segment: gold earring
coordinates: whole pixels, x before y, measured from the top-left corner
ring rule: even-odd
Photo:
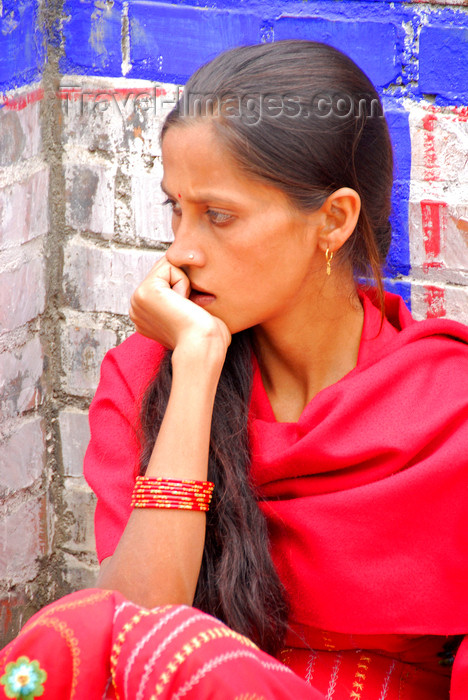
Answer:
[[[331,272],[331,261],[333,258],[334,253],[330,251],[328,247],[325,253],[327,267],[326,270],[328,276],[330,276]]]

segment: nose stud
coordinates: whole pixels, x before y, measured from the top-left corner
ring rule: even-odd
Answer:
[[[189,259],[192,260],[194,259],[194,254],[192,253],[191,252],[188,256]]]

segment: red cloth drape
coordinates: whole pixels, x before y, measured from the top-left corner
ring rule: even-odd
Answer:
[[[455,322],[437,320],[415,323],[400,300],[388,294],[387,318],[398,332],[378,334],[380,315],[367,296],[363,298],[366,318],[357,367],[340,381],[319,393],[308,405],[297,423],[276,423],[258,370],[255,374],[252,402],[252,475],[264,500],[260,504],[269,524],[273,558],[292,601],[291,622],[298,635],[307,637],[308,626],[356,634],[454,634],[468,631],[468,328]]]
[[[268,524],[273,558],[291,602],[290,627],[286,643],[293,648],[312,649],[316,629],[351,635],[446,636],[468,633],[468,328],[453,321],[438,319],[415,322],[398,296],[386,294],[386,316],[383,325],[371,294],[362,294],[364,326],[356,369],[314,397],[296,423],[276,422],[256,361],[250,413],[252,456],[251,471]],[[160,345],[136,334],[108,354],[102,366],[101,381],[90,411],[92,437],[85,461],[85,475],[99,498],[96,513],[96,539],[99,559],[112,555],[130,514],[130,501],[140,451],[139,414],[143,393],[158,367],[163,351]],[[463,670],[464,645],[455,662]]]
[[[16,639],[0,651],[0,697],[54,700],[173,700],[184,697],[194,700],[322,700],[327,697],[337,700],[391,700],[396,699],[423,700],[448,698],[444,679],[379,653],[357,650],[347,654],[332,651],[307,653],[303,650],[286,650],[281,659],[314,685],[307,683],[281,663],[257,649],[249,640],[235,633],[213,617],[186,606],[165,606],[149,610],[132,604],[117,592],[90,589],[69,595],[46,607],[30,619]],[[453,671],[450,700],[466,700],[468,684],[468,645],[465,641],[459,651]]]
[[[399,296],[386,294],[386,319],[380,332],[380,314],[369,296],[362,295],[365,319],[357,367],[340,381],[316,395],[296,423],[279,423],[275,419],[256,365],[251,406],[252,476],[263,499],[260,503],[269,524],[272,555],[291,599],[291,624],[300,638],[307,636],[308,626],[354,634],[454,634],[468,631],[468,448],[468,328],[448,319],[414,322]],[[144,390],[156,372],[164,349],[157,344],[137,334],[109,353],[103,364],[100,384],[90,410],[91,440],[85,460],[85,475],[98,497],[96,516],[96,540],[99,559],[112,555],[130,514],[130,499],[139,458],[139,411]],[[287,642],[297,646],[297,637]]]
[[[26,697],[19,692],[11,694],[14,689],[21,687],[17,680],[18,667],[22,664],[22,681],[24,690],[30,682],[31,694],[27,698],[41,697],[45,700],[98,700],[119,698],[123,700],[175,700],[179,698],[233,700],[324,700],[323,695],[313,689],[281,663],[261,651],[249,640],[234,632],[214,618],[186,606],[166,606],[149,610],[135,606],[118,593],[91,589],[72,594],[43,609],[28,622],[19,636],[0,653],[0,697]],[[42,672],[42,681],[33,678]]]

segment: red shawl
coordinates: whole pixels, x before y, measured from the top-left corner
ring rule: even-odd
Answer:
[[[276,423],[256,366],[251,407],[251,426],[253,453],[252,474],[264,500],[261,504],[269,525],[273,558],[290,597],[292,627],[301,636],[307,635],[307,626],[357,634],[451,634],[468,632],[468,328],[449,320],[414,322],[399,296],[386,295],[386,320],[379,335],[380,315],[368,296],[363,297],[365,320],[357,367],[340,381],[319,393],[308,405],[297,423]],[[85,462],[85,475],[98,496],[96,535],[99,559],[112,554],[130,514],[130,497],[138,461],[137,422],[141,397],[161,358],[161,346],[136,334],[110,353],[103,364],[101,382],[90,412],[92,438]]]
[[[415,323],[400,298],[387,294],[386,322],[379,336],[380,315],[368,297],[364,297],[365,323],[357,367],[340,381],[319,393],[306,407],[297,423],[276,423],[258,371],[255,376],[252,404],[253,476],[265,501],[260,505],[268,519],[274,561],[291,597],[291,624],[302,637],[308,626],[356,634],[449,634],[468,632],[468,328],[446,319]]]

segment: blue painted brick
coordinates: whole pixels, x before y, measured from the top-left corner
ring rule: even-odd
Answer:
[[[408,206],[410,190],[411,164],[411,147],[409,127],[409,114],[398,105],[387,104],[384,100],[385,114],[389,127],[394,153],[394,183],[392,197],[392,241],[385,270],[386,275],[392,277],[401,274],[408,274],[410,270],[410,257],[408,231]]]
[[[4,0],[0,21],[0,91],[5,91],[40,79],[44,61],[44,51],[42,37],[37,26],[37,0]]]
[[[138,0],[129,6],[130,33],[130,60],[132,67],[127,77],[135,77],[169,82],[184,83],[197,68],[226,49],[241,45],[260,43],[261,19],[254,15],[223,10],[171,5],[142,0]]]
[[[411,311],[411,282],[403,280],[384,279],[384,286],[387,291],[400,295],[403,299],[408,309]]]
[[[122,23],[122,0],[115,0],[111,3],[96,3],[91,0],[66,0],[64,8],[64,19],[63,29],[65,45],[65,54],[60,63],[60,70],[64,73],[79,73],[95,75],[120,76],[122,60],[121,47]]]
[[[445,25],[433,26],[424,26],[421,30],[419,56],[419,89],[422,94],[427,93],[439,95],[453,102],[458,103],[468,104],[468,14],[466,14],[466,26],[449,26]],[[461,17],[461,14],[457,14],[457,18]]]
[[[275,40],[296,38],[320,41],[330,44],[348,54],[366,73],[375,85],[384,86],[394,82],[400,73],[401,65],[398,53],[398,38],[395,26],[387,21],[382,22],[366,21],[335,21],[313,17],[281,17],[274,24],[274,34]]]

